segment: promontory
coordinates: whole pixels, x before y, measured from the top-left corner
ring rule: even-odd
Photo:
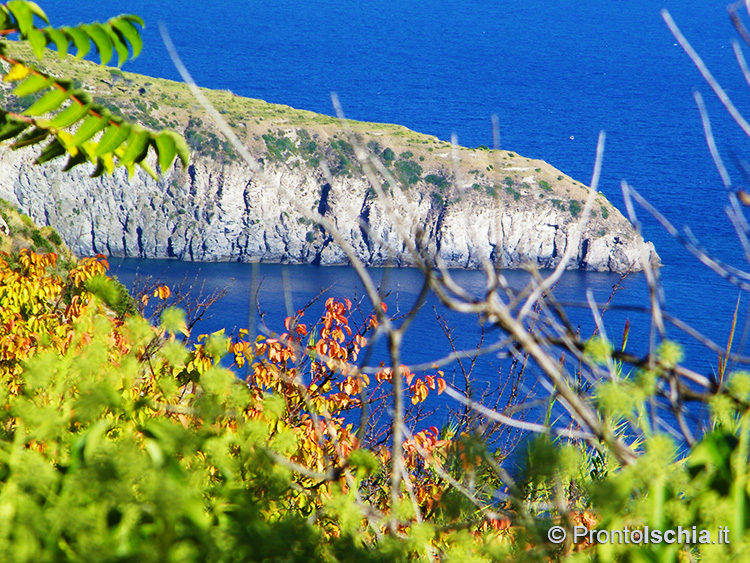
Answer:
[[[102,253],[114,256],[216,261],[346,264],[350,261],[332,234],[333,229],[366,265],[409,265],[414,261],[405,239],[448,267],[475,268],[487,259],[500,268],[557,266],[568,245],[576,244],[568,268],[620,272],[638,268],[643,259],[659,263],[652,244],[645,242],[623,215],[598,192],[590,218],[575,238],[590,189],[546,163],[505,150],[453,147],[450,143],[397,126],[350,121],[237,96],[227,91],[203,90],[250,153],[255,166],[246,165],[181,83],[134,74],[67,57],[63,62],[50,56],[43,64],[48,72],[77,79],[111,110],[152,129],[171,128],[183,134],[193,150],[188,168],[173,168],[157,181],[140,170],[130,180],[123,168],[111,176],[92,178],[85,165],[63,173],[61,164],[33,165],[34,151],[0,149],[0,197],[16,205],[38,223],[53,226],[76,253],[83,255]],[[357,159],[358,147],[367,152],[376,172],[368,181]],[[1,93],[4,106],[15,103],[8,87]],[[322,216],[329,228],[316,219]]]

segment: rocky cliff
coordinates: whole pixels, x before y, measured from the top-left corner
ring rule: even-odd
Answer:
[[[76,61],[64,70],[67,74],[78,70],[97,86],[92,93],[152,128],[168,126],[183,133],[195,150],[191,165],[186,170],[172,170],[157,182],[140,171],[130,180],[123,169],[111,177],[90,178],[84,166],[64,174],[61,165],[34,166],[33,154],[0,149],[0,197],[13,202],[36,221],[54,227],[77,253],[206,261],[228,260],[295,263],[346,264],[349,260],[330,232],[313,220],[318,213],[330,221],[363,262],[372,265],[407,265],[413,262],[403,239],[407,237],[448,266],[473,268],[488,259],[500,267],[519,267],[530,263],[542,267],[554,267],[572,241],[589,189],[542,161],[528,159],[506,151],[461,148],[453,151],[448,143],[392,125],[347,122],[345,126],[329,117],[218,92],[208,94],[257,160],[253,169],[239,159],[192,101],[182,84],[119,72]],[[624,271],[637,266],[641,252],[658,262],[652,245],[643,241],[624,217],[600,193],[568,267],[604,271]],[[374,180],[387,195],[387,202],[380,200],[356,161],[356,145],[366,149],[380,171]]]

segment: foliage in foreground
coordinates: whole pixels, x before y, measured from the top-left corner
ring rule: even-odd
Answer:
[[[367,353],[371,334],[386,317],[385,307],[353,324],[351,302],[329,300],[320,321],[307,325],[302,311],[286,320],[285,332],[276,337],[251,339],[245,330],[232,339],[214,333],[188,349],[176,336],[188,333],[183,312],[166,307],[157,329],[134,312],[134,304],[106,274],[102,256],[61,268],[56,255],[24,251],[0,259],[0,554],[10,562],[82,561],[710,561],[749,558],[750,494],[748,479],[750,377],[742,373],[724,380],[713,397],[684,395],[711,403],[713,428],[687,452],[648,425],[645,407],[655,410],[657,385],[674,384],[675,349],[665,342],[659,359],[626,378],[613,368],[611,381],[594,389],[595,421],[619,431],[623,443],[634,443],[621,429],[638,429],[637,456],[620,468],[607,455],[614,442],[606,431],[600,443],[553,440],[544,434],[529,444],[527,471],[516,481],[502,469],[502,457],[485,446],[478,427],[421,428],[420,407],[429,394],[447,389],[441,373],[414,374],[398,363],[370,374],[357,368],[358,358]],[[0,140],[14,139],[14,149],[48,141],[37,162],[68,156],[68,169],[88,160],[97,164],[97,175],[123,164],[131,173],[153,146],[163,171],[178,157],[186,164],[187,151],[182,139],[172,133],[153,134],[113,117],[70,81],[49,76],[8,55],[0,40],[0,58],[10,65],[3,79],[15,83],[22,111],[0,111]],[[57,29],[35,25],[47,17],[34,3],[16,0],[0,5],[0,35],[17,34],[30,43],[37,57],[52,43],[62,55],[73,46],[81,57],[93,45],[105,63],[116,51],[120,63],[140,50],[139,19],[124,15],[104,23]],[[416,431],[402,442],[394,438],[396,424],[374,424],[403,385],[417,411],[408,424]],[[587,362],[616,363],[605,340],[589,342]],[[607,543],[607,534],[628,529],[645,532],[651,542]],[[52,242],[52,232],[27,231],[38,248]],[[552,525],[566,531],[568,539],[556,545],[547,540]],[[219,364],[224,357],[247,376],[244,381]],[[405,184],[412,183],[412,170],[393,164]],[[169,298],[169,288],[157,287],[152,298]],[[3,218],[8,231],[25,228]]]
[[[735,409],[729,399],[715,405],[717,426],[680,462],[673,442],[659,434],[648,437],[636,462],[621,470],[579,445],[539,439],[531,443],[526,481],[515,484],[507,497],[497,499],[506,484],[490,476],[498,461],[469,435],[455,436],[429,428],[406,440],[403,450],[405,471],[395,507],[390,500],[387,438],[357,426],[363,399],[372,413],[385,401],[392,374],[383,368],[371,381],[354,366],[378,320],[368,315],[360,328],[352,326],[349,303],[329,300],[320,323],[304,325],[300,314],[288,320],[284,335],[248,342],[245,330],[233,340],[214,333],[189,350],[174,336],[185,329],[183,313],[167,308],[157,329],[137,315],[115,315],[108,304],[119,300],[115,284],[104,275],[104,258],[86,259],[63,276],[53,273],[56,257],[23,251],[14,263],[0,259],[0,547],[6,561],[344,561],[453,560],[679,561],[692,554],[707,562],[745,554],[750,502],[748,482],[748,417]],[[553,524],[611,530],[649,526],[651,530],[706,528],[717,538],[718,526],[729,526],[731,544],[559,545],[546,542],[547,529]],[[440,374],[419,376],[403,371],[414,404],[445,386]],[[750,380],[741,374],[730,384],[737,399],[747,399]],[[245,382],[218,363],[225,354],[248,374]],[[159,288],[151,298],[168,297],[168,288]]]
[[[13,140],[12,149],[44,144],[35,162],[40,163],[67,156],[66,171],[85,162],[95,164],[94,176],[113,173],[116,166],[124,166],[132,176],[137,164],[156,178],[155,173],[146,161],[150,150],[156,156],[161,171],[165,172],[178,157],[185,167],[189,157],[187,144],[181,136],[171,131],[153,132],[113,114],[105,107],[95,102],[91,95],[68,78],[54,76],[40,71],[35,65],[10,54],[6,37],[16,35],[31,46],[36,57],[42,59],[47,46],[55,47],[62,59],[73,49],[78,57],[84,57],[93,48],[104,65],[116,54],[119,66],[140,53],[142,42],[138,27],[144,25],[139,16],[121,15],[103,23],[81,24],[77,26],[56,28],[52,26],[43,10],[32,1],[14,0],[0,5],[0,59],[4,64],[0,71],[3,81],[16,84],[13,93],[21,107],[17,112],[0,107],[0,141]]]

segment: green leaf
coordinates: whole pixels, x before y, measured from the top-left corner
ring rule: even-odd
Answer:
[[[6,118],[5,122],[0,127],[0,142],[16,137],[24,130],[30,126],[28,123],[21,121]]]
[[[379,466],[379,462],[375,455],[365,449],[356,449],[350,454],[347,462],[350,467],[363,470],[365,474],[370,474],[376,471]]]
[[[73,42],[77,49],[76,58],[83,58],[90,50],[91,44],[88,35],[78,28],[64,27],[61,29]]]
[[[47,39],[44,33],[38,29],[32,28],[29,32],[27,38],[31,46],[35,56],[39,59],[43,58],[47,42]]]
[[[72,101],[78,100],[81,104],[86,105],[91,105],[93,102],[93,97],[89,93],[79,89],[72,90],[68,89],[69,96],[70,96]]]
[[[48,28],[43,31],[48,37],[48,43],[50,42],[54,43],[57,49],[60,58],[62,58],[66,55],[68,50],[69,40],[67,36],[61,31],[54,28]]]
[[[66,108],[59,113],[49,122],[44,125],[50,128],[59,129],[67,127],[82,119],[88,113],[89,105],[87,104],[83,105],[73,102]]]
[[[175,132],[170,131],[166,132],[174,137],[177,154],[181,161],[183,166],[187,167],[189,163],[189,157],[190,153],[187,143],[183,137]]]
[[[119,67],[127,60],[129,53],[127,43],[122,36],[118,33],[109,25],[101,26],[107,33],[111,43],[118,55],[118,62],[117,66]]]
[[[72,146],[76,146],[80,145],[91,138],[97,133],[105,128],[109,123],[109,116],[104,116],[100,117],[94,116],[90,116],[83,122],[74,135],[71,141]]]
[[[6,6],[13,16],[18,24],[18,27],[22,35],[27,36],[30,30],[34,28],[33,19],[34,14],[28,2],[18,0],[7,2]]]
[[[59,108],[61,104],[69,98],[69,95],[67,91],[57,89],[53,89],[45,94],[40,98],[22,114],[32,116],[38,116],[49,112]]]
[[[44,12],[39,5],[32,1],[27,0],[26,2],[27,6],[31,9],[32,13],[37,16],[49,25],[49,20],[47,16]]]
[[[156,181],[160,180],[159,179],[159,178],[151,166],[144,160],[143,160],[138,163],[141,168],[151,177]]]
[[[106,130],[99,143],[94,151],[94,156],[101,156],[110,153],[120,146],[129,136],[131,128],[130,126],[123,123],[116,125],[112,125]]]
[[[131,164],[143,160],[148,150],[150,137],[150,133],[148,131],[138,130],[134,127],[129,139],[125,152],[121,159],[125,163]]]
[[[142,40],[139,31],[124,17],[122,16],[109,21],[111,24],[114,30],[120,34],[130,43],[134,58],[138,57],[142,49]]]
[[[224,336],[224,328],[211,334],[206,341],[204,345],[205,353],[213,358],[217,362],[228,353],[230,342],[228,338]]]
[[[110,174],[114,171],[114,166],[113,159],[111,153],[107,153],[101,157],[97,158],[97,164],[95,170],[91,175],[91,177],[96,177],[100,176],[104,174]]]
[[[106,172],[103,163],[101,159],[97,159],[97,163],[94,171],[92,172],[91,177],[94,178],[99,177],[105,174]]]
[[[11,147],[13,150],[40,143],[46,139],[51,133],[45,128],[36,127],[29,131],[19,138]]]
[[[183,137],[174,131],[161,131],[152,141],[158,155],[158,160],[162,173],[165,173],[174,161],[175,156],[179,156],[183,166],[187,166],[189,162],[189,148]]]
[[[12,24],[12,19],[9,12],[5,6],[0,5],[0,29],[4,30],[16,27]]]
[[[111,307],[115,307],[118,303],[120,299],[120,295],[113,281],[105,275],[97,275],[85,282],[86,289]]]
[[[48,161],[63,155],[67,152],[65,148],[58,139],[54,139],[49,145],[43,149],[39,157],[35,160],[35,164],[42,164]]]
[[[177,307],[169,306],[161,314],[160,321],[160,325],[163,330],[175,334],[179,332],[187,335],[188,334],[185,312]]]
[[[94,43],[100,56],[101,65],[105,65],[112,58],[113,50],[111,41],[106,31],[101,24],[95,23],[82,26],[82,28],[89,36]]]
[[[146,28],[144,21],[139,16],[132,14],[124,14],[119,16],[119,18],[127,20],[127,21],[139,24],[142,28]]]
[[[41,75],[32,74],[17,86],[13,91],[14,96],[23,97],[32,94],[50,86],[54,83],[54,79]]]
[[[159,166],[163,174],[169,167],[170,167],[176,155],[176,144],[173,136],[168,134],[168,132],[161,132],[155,139],[155,147],[157,151]]]

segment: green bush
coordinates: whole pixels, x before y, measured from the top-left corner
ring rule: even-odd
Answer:
[[[519,201],[521,197],[521,193],[516,190],[513,187],[509,186],[505,186],[505,191],[512,196],[515,201]]]
[[[48,239],[44,237],[38,229],[33,229],[30,234],[30,237],[34,244],[36,248],[44,252],[52,252],[53,249]]]
[[[53,229],[52,228],[47,236],[47,237],[49,241],[58,246],[63,244],[63,240],[59,234],[58,232]]]
[[[577,218],[579,215],[582,209],[581,204],[579,201],[575,200],[571,200],[569,203],[569,210],[572,216]]]
[[[266,145],[268,157],[273,160],[280,161],[284,160],[297,152],[297,148],[292,140],[286,136],[280,135],[278,136],[271,133],[262,134],[262,138]],[[189,135],[186,135],[188,139],[190,139]]]
[[[442,190],[449,186],[449,181],[443,175],[431,174],[424,177],[426,182],[434,185]]]
[[[420,180],[423,169],[418,163],[408,160],[399,160],[394,163],[394,167],[401,183],[407,187],[415,184]]]

